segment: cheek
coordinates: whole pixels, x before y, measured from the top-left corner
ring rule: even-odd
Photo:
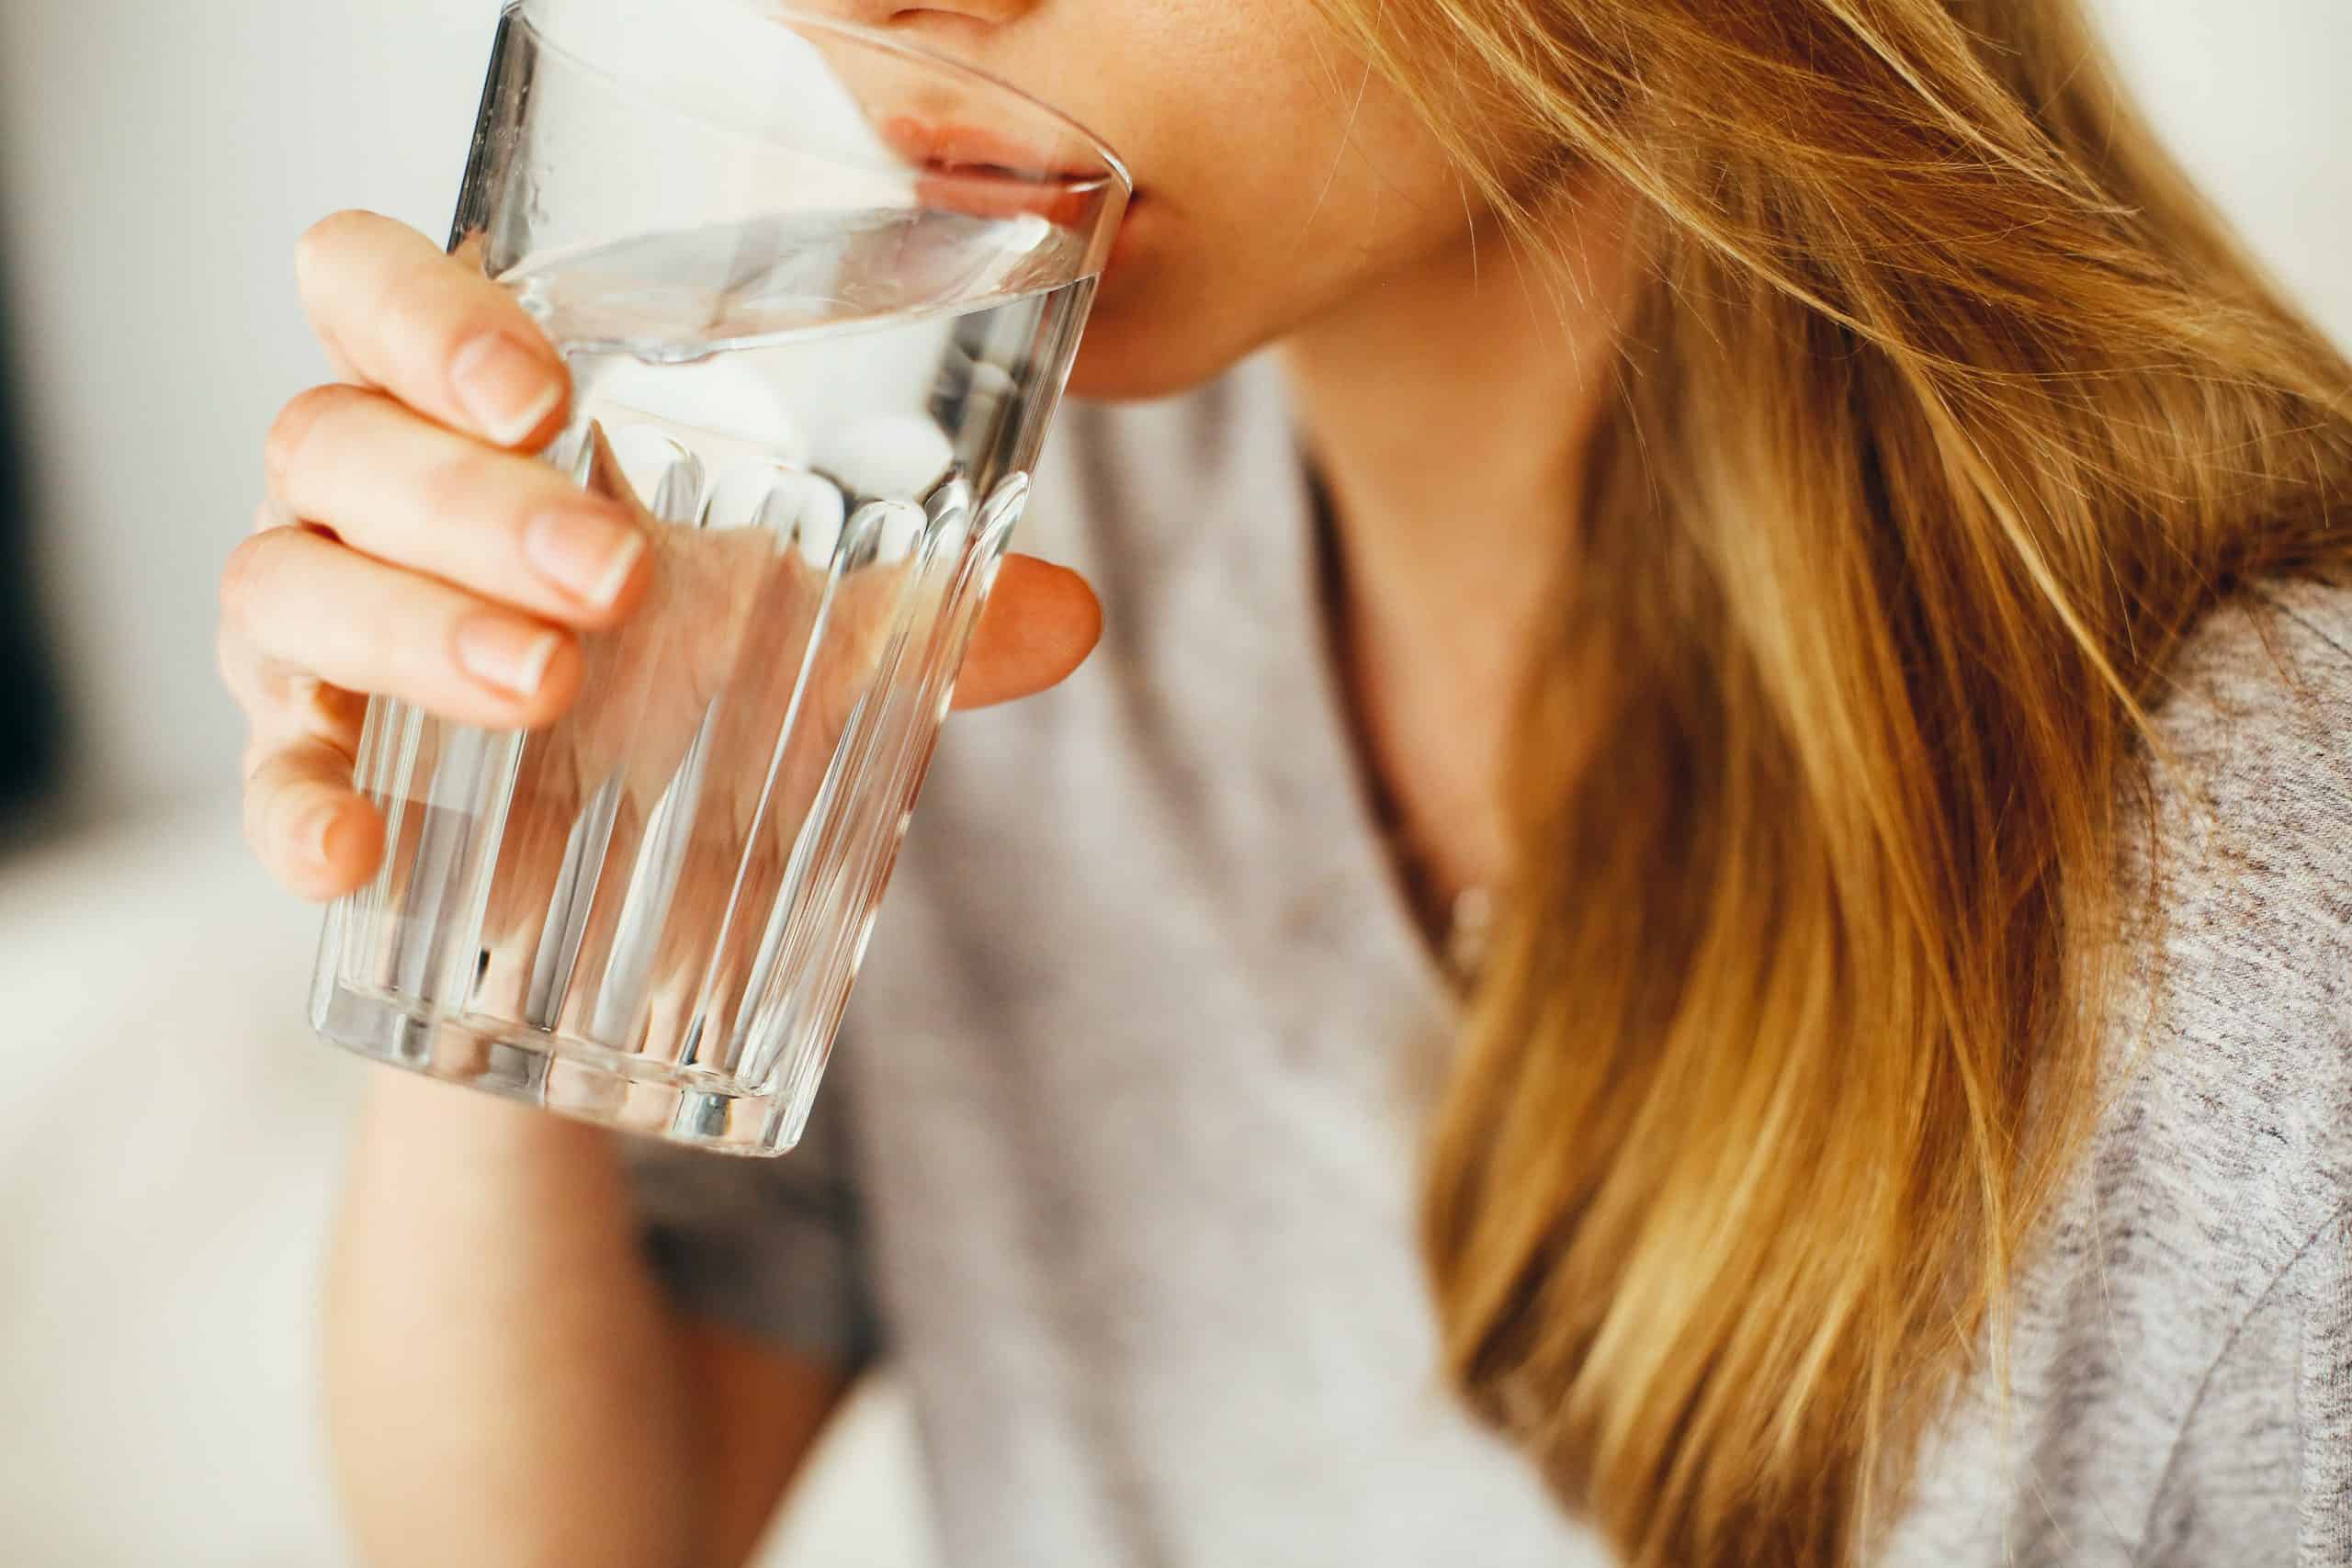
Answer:
[[[1128,398],[1176,393],[1208,378],[1279,333],[1299,294],[1312,290],[1302,265],[1280,265],[1242,193],[1226,188],[1223,206],[1145,202],[1100,287],[1072,374],[1071,391],[1080,396]]]
[[[1334,134],[1319,158],[1270,159],[1264,166],[1283,178],[1201,182],[1162,205],[1148,200],[1137,213],[1131,242],[1102,283],[1073,375],[1072,390],[1081,396],[1130,397],[1181,391],[1305,323],[1382,286],[1383,280],[1465,240],[1470,223],[1460,188],[1432,151],[1412,184],[1399,183],[1397,160],[1374,161],[1361,141],[1340,151]]]
[[[1300,46],[1291,59],[1260,53],[1247,67],[1175,71],[1131,111],[1125,130],[1144,197],[1114,269],[1104,279],[1072,378],[1075,394],[1125,398],[1176,391],[1199,381],[1421,256],[1463,239],[1469,221],[1460,186],[1436,141],[1399,94],[1351,65],[1328,38],[1318,52]]]

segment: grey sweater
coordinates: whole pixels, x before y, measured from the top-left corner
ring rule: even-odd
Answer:
[[[1972,1388],[1939,1450],[1928,1457],[1892,1562],[2335,1567],[2352,1562],[2352,592],[2304,584],[2268,587],[2211,617],[2182,659],[2156,721],[2173,766],[2159,773],[2153,829],[2132,856],[2143,875],[2154,852],[2165,930],[2152,948],[2131,954],[2133,974],[2109,1019],[2111,1099],[2086,1164],[2041,1246],[2018,1301],[2006,1433],[1999,1388]]]
[[[1317,624],[1305,488],[1280,382],[1256,363],[1196,396],[1146,408],[1071,410],[1042,472],[1027,543],[1087,569],[1109,604],[1111,634],[1091,666],[1057,694],[951,726],[807,1145],[773,1164],[639,1151],[649,1248],[683,1303],[808,1353],[854,1362],[887,1348],[913,1389],[945,1558],[956,1564],[1603,1564],[1607,1553],[1552,1505],[1519,1457],[1465,1423],[1443,1393],[1411,1241],[1414,1154],[1449,1001],[1407,911],[1363,794]],[[1905,1568],[2057,1564],[2352,1565],[2352,593],[2297,585],[2214,615],[2190,647],[2159,716],[2173,758],[2154,819],[2167,920],[2161,965],[2137,952],[2110,1021],[2112,1094],[2087,1158],[2020,1282],[2007,1385],[1961,1389],[1881,1560]]]

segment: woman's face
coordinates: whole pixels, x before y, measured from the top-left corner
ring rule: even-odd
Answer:
[[[1435,141],[1400,95],[1351,55],[1308,0],[950,0],[921,9],[848,0],[839,7],[857,20],[967,61],[1035,95],[1101,135],[1128,163],[1136,192],[1073,372],[1072,391],[1100,397],[1149,396],[1190,387],[1394,272],[1468,239],[1470,202]]]

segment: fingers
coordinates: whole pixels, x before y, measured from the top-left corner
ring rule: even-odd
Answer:
[[[273,494],[294,514],[327,525],[351,547],[547,617],[582,626],[606,626],[623,615],[642,592],[648,537],[620,505],[585,493],[556,469],[534,458],[501,452],[420,419],[382,393],[330,385],[303,394],[286,406],[269,434],[265,457]]]
[[[255,659],[300,670],[334,687],[401,697],[454,721],[501,728],[540,727],[568,708],[579,683],[582,660],[572,636],[558,627],[491,604],[447,584],[377,561],[306,529],[284,526],[252,535],[233,554],[222,581],[223,611],[242,646]]]
[[[534,448],[552,435],[568,396],[568,379],[560,358],[518,300],[479,271],[445,254],[420,232],[375,214],[347,211],[321,221],[303,236],[297,250],[297,276],[305,308],[328,350],[356,377],[447,426],[503,446]]]
[[[1058,683],[1081,664],[1099,640],[1102,628],[1102,606],[1086,581],[1077,573],[1029,556],[1006,557],[968,650],[956,689],[956,706],[971,709],[1030,695]]]
[[[377,810],[351,789],[351,757],[329,742],[311,739],[263,754],[247,777],[243,803],[243,823],[248,844],[277,881],[302,897],[324,901],[352,890],[374,871],[383,850],[383,823]]]
[[[293,668],[266,660],[250,646],[242,628],[223,620],[217,637],[219,662],[226,685],[248,720],[251,746],[266,749],[305,739],[322,739],[352,753],[358,748],[368,699],[362,694],[329,685]]]

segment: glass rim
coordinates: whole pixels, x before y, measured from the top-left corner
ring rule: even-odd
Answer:
[[[1100,175],[1039,176],[1011,170],[1026,183],[1053,184],[1064,190],[1080,191],[1106,184],[1116,186],[1123,203],[1133,196],[1135,183],[1125,163],[1103,138],[1073,117],[1029,91],[985,69],[923,44],[912,42],[870,27],[808,10],[786,0],[673,0],[673,3],[721,6],[802,30],[819,31],[981,85],[1009,98],[1084,144],[1102,168]],[[504,0],[501,12],[531,28],[538,47],[597,75],[612,78],[612,71],[548,37],[530,15],[552,0]]]

